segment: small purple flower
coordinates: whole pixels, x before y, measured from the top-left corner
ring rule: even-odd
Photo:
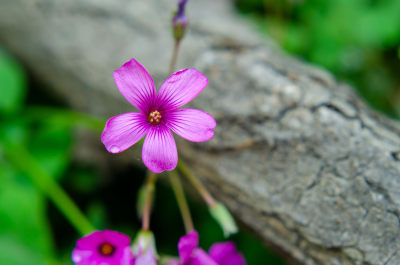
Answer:
[[[130,248],[130,243],[131,241],[129,237],[121,233],[108,230],[96,231],[76,241],[76,249],[73,250],[72,257],[73,262],[77,265],[105,265],[103,264],[112,265],[133,265],[134,261],[132,252]]]
[[[157,253],[155,245],[155,241],[153,233],[151,231],[147,231],[142,230],[138,234],[132,247],[135,258],[135,264],[133,265],[157,265],[156,259]]]
[[[229,242],[217,243],[212,245],[208,255],[205,251],[198,247],[199,239],[198,233],[194,230],[189,233],[181,238],[178,244],[178,248],[179,254],[181,260],[171,260],[167,265],[247,265],[242,255],[236,251],[235,243]]]
[[[107,150],[112,153],[122,152],[137,142],[146,135],[142,151],[142,158],[145,165],[154,173],[173,170],[177,166],[178,158],[176,144],[171,130],[180,136],[192,142],[200,142],[210,140],[214,135],[214,129],[216,125],[215,119],[209,114],[200,110],[188,108],[177,109],[196,97],[208,84],[208,80],[202,73],[195,69],[184,69],[173,74],[166,79],[157,93],[153,80],[145,68],[133,58],[114,72],[114,79],[121,94],[134,106],[140,111],[121,114],[110,118],[106,124],[101,139]]]
[[[199,239],[198,233],[194,230],[186,235],[182,236],[178,244],[178,248],[179,254],[181,261],[172,261],[167,264],[170,265],[218,265],[205,251],[198,247]]]
[[[155,254],[150,250],[152,249],[148,249],[143,253],[138,255],[136,258],[134,265],[157,265]]]
[[[185,7],[188,0],[179,0],[178,5],[178,9],[175,13],[172,20],[174,37],[179,40],[183,37],[188,23],[188,20],[185,14]]]
[[[209,253],[210,257],[220,265],[245,265],[246,263],[245,259],[241,253],[237,252],[235,244],[232,242],[220,242],[212,245],[209,251]]]

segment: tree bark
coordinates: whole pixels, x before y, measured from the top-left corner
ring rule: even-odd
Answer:
[[[400,125],[369,109],[349,86],[338,82],[326,71],[289,57],[280,51],[271,40],[261,38],[249,25],[234,13],[231,0],[203,0],[188,2],[189,30],[182,44],[178,62],[179,68],[194,67],[206,74],[210,85],[189,105],[210,112],[217,120],[216,134],[213,140],[198,144],[178,140],[179,157],[186,161],[217,198],[227,204],[237,218],[259,235],[263,241],[278,247],[292,257],[293,261],[303,264],[400,264],[399,210],[400,206]],[[177,2],[173,0],[57,0],[1,0],[0,5],[0,42],[17,55],[37,77],[49,86],[49,90],[66,99],[73,108],[106,117],[133,110],[118,92],[113,81],[112,72],[133,56],[146,67],[159,84],[166,76],[173,45],[170,32],[170,15]]]

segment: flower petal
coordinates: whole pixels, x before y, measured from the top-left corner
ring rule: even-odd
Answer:
[[[125,113],[113,117],[108,120],[102,133],[101,140],[105,146],[109,153],[117,153],[121,152],[125,150],[140,140],[148,131],[150,127],[145,117],[142,113]]]
[[[117,70],[113,73],[115,82],[121,94],[133,105],[137,108],[143,113],[147,114],[152,106],[156,98],[156,89],[153,80],[150,75],[144,67],[138,62],[134,59],[132,59],[123,65]]]
[[[210,140],[214,135],[214,129],[216,126],[216,122],[214,118],[209,114],[200,110],[187,108],[170,111],[166,113],[166,123],[169,128],[177,134],[187,140],[194,142],[200,142]]]
[[[122,247],[129,246],[131,241],[129,237],[126,235],[122,233],[116,231],[108,230],[104,230],[103,232],[103,236],[105,240],[105,241],[110,243],[115,247]]]
[[[220,265],[220,264],[215,262],[205,251],[199,248],[194,251],[193,256],[188,265]]]
[[[95,249],[97,248],[99,244],[101,244],[104,240],[103,232],[101,231],[95,231],[77,240],[76,243],[77,248],[83,250],[90,250]]]
[[[160,124],[156,126],[151,126],[147,135],[145,139],[142,151],[142,158],[144,163],[152,172],[156,173],[160,173],[166,170],[170,171],[171,170],[175,169],[178,159],[176,144],[171,131],[164,124]]]
[[[236,247],[234,243],[232,242],[222,242],[220,243],[216,243],[212,245],[209,251],[209,253],[210,257],[214,260],[220,265],[246,265],[246,262],[242,254],[236,251]]]
[[[179,254],[181,259],[184,264],[191,258],[192,254],[197,247],[199,242],[199,237],[198,233],[194,230],[189,233],[188,234],[181,237],[178,244],[178,248]]]
[[[142,254],[137,256],[135,261],[135,265],[157,265],[156,262],[156,258],[151,248],[147,248],[147,249],[146,253]]]
[[[160,110],[172,110],[184,105],[189,102],[194,98],[207,86],[208,82],[208,78],[196,69],[185,69],[175,73],[168,77],[165,81],[161,86],[157,95],[157,100]]]
[[[123,252],[118,264],[125,265],[134,265],[134,262],[135,260],[131,250],[130,246],[123,248]]]
[[[88,250],[74,249],[72,253],[72,261],[77,265],[82,265],[88,262],[88,260],[92,259],[92,257],[94,254],[94,252],[90,250]]]

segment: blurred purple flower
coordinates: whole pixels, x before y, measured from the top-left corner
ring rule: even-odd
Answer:
[[[173,25],[173,33],[175,38],[179,40],[183,37],[188,23],[188,20],[185,14],[185,7],[188,1],[189,0],[179,0],[178,5],[178,9],[174,14],[172,21]]]
[[[133,58],[114,72],[114,79],[121,94],[134,106],[140,111],[121,114],[111,118],[106,123],[101,139],[107,150],[112,153],[122,152],[137,142],[146,135],[142,151],[142,158],[145,165],[154,173],[173,170],[176,166],[178,161],[176,144],[171,130],[180,136],[190,141],[195,142],[207,141],[213,137],[216,124],[215,119],[209,114],[200,110],[187,108],[177,109],[196,97],[208,84],[208,80],[202,73],[195,69],[184,69],[173,74],[166,79],[157,93],[153,80],[145,68]]]
[[[198,247],[199,239],[198,233],[194,230],[187,234],[181,237],[178,244],[178,248],[180,259],[180,261],[173,260],[167,264],[169,265],[218,265],[206,252]]]
[[[167,265],[246,265],[244,258],[236,249],[234,243],[230,242],[217,243],[211,246],[209,254],[208,254],[203,250],[198,247],[199,239],[198,233],[194,230],[189,233],[181,238],[178,244],[178,248],[180,260],[171,260]]]
[[[112,265],[133,265],[134,261],[132,252],[129,245],[131,241],[129,237],[121,233],[109,230],[97,231],[77,240],[75,249],[73,250],[72,257],[73,262],[77,265],[105,265],[103,264]]]
[[[220,265],[245,265],[246,263],[245,259],[241,253],[237,252],[235,244],[232,242],[220,242],[212,245],[209,251],[209,253],[210,257]]]
[[[157,265],[155,254],[152,252],[150,248],[145,251],[145,252],[140,254],[137,256],[136,257],[134,265]]]
[[[156,259],[157,253],[155,245],[155,241],[153,233],[150,231],[145,231],[141,230],[138,234],[132,247],[135,258],[135,262],[134,265],[157,265]]]

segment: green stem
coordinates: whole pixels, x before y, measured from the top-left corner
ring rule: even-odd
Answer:
[[[8,159],[19,169],[27,174],[35,185],[49,198],[79,232],[83,235],[93,232],[95,229],[70,198],[58,184],[42,167],[33,156],[31,156],[27,149],[20,145],[8,143],[4,151]]]
[[[170,63],[169,70],[169,74],[172,74],[174,72],[176,65],[178,55],[179,51],[180,44],[180,40],[175,39],[173,52]]]
[[[153,173],[149,171],[146,182],[146,196],[142,219],[142,230],[146,231],[149,230],[150,226],[150,222],[151,208],[153,196],[155,188],[155,183],[157,179],[157,174]]]
[[[188,233],[194,229],[193,223],[190,212],[189,208],[184,192],[181,181],[176,171],[173,171],[169,173],[169,177],[173,191],[175,195],[182,217],[185,227],[187,233]]]
[[[192,184],[198,191],[205,201],[209,207],[213,207],[216,203],[215,200],[200,181],[198,179],[182,161],[183,160],[179,160],[177,167],[178,170],[184,175],[185,175]]]

